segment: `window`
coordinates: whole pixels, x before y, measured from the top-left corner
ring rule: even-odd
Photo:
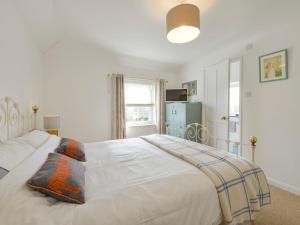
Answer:
[[[143,80],[131,79],[125,79],[125,102],[126,108],[125,112],[126,116],[126,126],[134,126],[151,125],[155,123],[155,85],[154,81]]]

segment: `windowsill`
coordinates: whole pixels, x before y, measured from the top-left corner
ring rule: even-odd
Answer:
[[[156,126],[156,124],[130,124],[132,125],[127,125],[126,128],[139,127],[145,127],[152,126]]]

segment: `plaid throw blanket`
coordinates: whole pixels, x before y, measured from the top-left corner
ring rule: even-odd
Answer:
[[[270,203],[270,193],[268,184],[264,172],[255,164],[245,159],[232,155],[225,151],[219,150],[214,148],[178,138],[164,135],[152,135],[141,137],[146,141],[175,156],[197,167],[209,177],[215,185],[218,195],[223,215],[224,224],[236,225],[248,221],[253,221],[255,218],[255,214],[260,211],[261,207]]]

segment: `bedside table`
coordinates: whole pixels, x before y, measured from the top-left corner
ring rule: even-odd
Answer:
[[[58,129],[46,129],[46,132],[50,134],[50,135],[54,135],[58,136]]]

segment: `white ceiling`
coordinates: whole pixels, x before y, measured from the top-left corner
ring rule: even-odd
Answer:
[[[300,5],[300,0],[188,0],[183,2],[197,4],[201,12],[201,32],[199,38],[189,44],[172,44],[167,41],[165,29],[165,17],[169,9],[183,1],[175,0],[25,0],[15,0],[19,9],[29,26],[38,45],[42,51],[46,51],[57,42],[67,38],[71,38],[90,42],[96,46],[121,54],[173,64],[183,64],[195,58],[207,55],[221,47],[243,38],[248,38],[266,32],[270,29],[279,29],[287,24],[300,19],[298,12]]]

